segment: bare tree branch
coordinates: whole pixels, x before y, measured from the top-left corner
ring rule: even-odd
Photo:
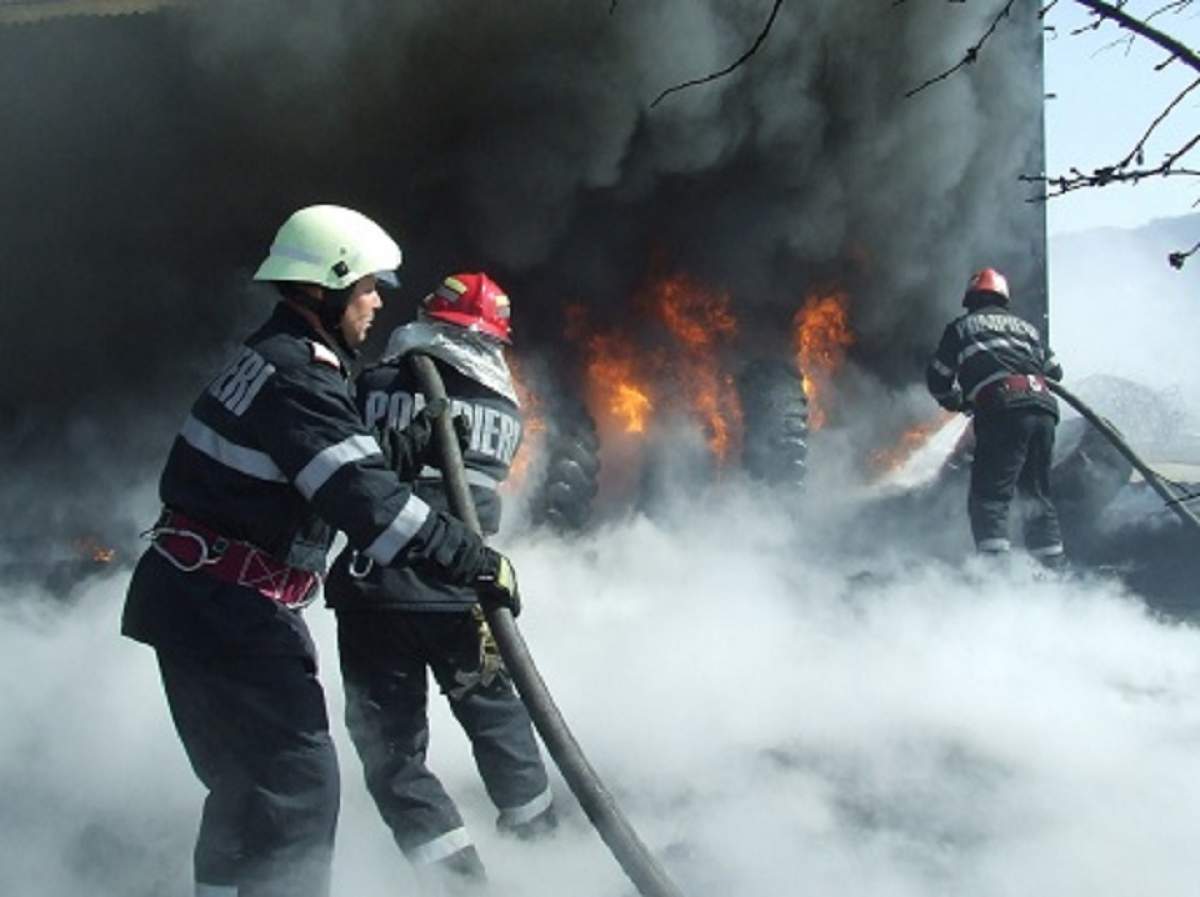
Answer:
[[[1159,165],[1151,168],[1140,167],[1135,169],[1121,168],[1116,165],[1102,166],[1088,173],[1073,167],[1068,175],[1053,176],[1039,175],[1021,175],[1020,180],[1031,183],[1041,183],[1051,189],[1044,196],[1035,199],[1048,199],[1084,188],[1105,186],[1115,183],[1135,183],[1151,177],[1200,177],[1200,170],[1191,168],[1176,168],[1176,163],[1200,144],[1200,134],[1196,134],[1175,151],[1167,155]]]
[[[1116,5],[1098,0],[1074,0],[1079,4],[1090,10],[1101,19],[1107,19],[1157,45],[1185,64],[1200,72],[1200,57],[1180,41],[1128,14],[1122,9],[1123,3]],[[1176,11],[1189,4],[1189,0],[1176,0],[1175,4],[1168,4],[1164,9],[1175,7]]]
[[[1149,138],[1157,128],[1171,113],[1187,94],[1200,85],[1200,79],[1197,79],[1181,91],[1164,109],[1152,123],[1130,152],[1116,167],[1124,168],[1137,159],[1139,164],[1143,163],[1145,145]]]
[[[1021,181],[1042,184],[1047,190],[1030,201],[1042,201],[1076,190],[1123,182],[1132,184],[1151,177],[1200,177],[1200,170],[1176,167],[1177,163],[1200,143],[1200,133],[1194,136],[1156,166],[1144,167],[1145,148],[1149,139],[1189,93],[1200,85],[1198,78],[1181,91],[1158,115],[1126,156],[1114,165],[1101,166],[1088,173],[1072,167],[1068,176],[1022,175]],[[1125,12],[1126,0],[1073,0],[1093,13],[1094,21],[1071,31],[1072,35],[1100,28],[1106,20],[1131,33],[1101,49],[1124,44],[1128,53],[1135,37],[1141,37],[1166,51],[1168,58],[1154,67],[1159,71],[1177,60],[1200,73],[1200,56],[1176,38],[1148,24],[1150,20],[1169,12],[1178,14],[1197,0],[1169,0],[1141,20]],[[905,93],[909,98],[950,77],[963,68],[974,63],[1003,20],[1009,16],[1016,0],[1006,0],[977,42],[968,48],[958,63]],[[750,48],[730,65],[714,73],[667,88],[650,104],[651,109],[672,93],[725,77],[748,61],[766,41],[784,0],[774,0],[770,14],[762,30]],[[1190,250],[1172,253],[1168,258],[1173,267],[1180,268],[1189,257],[1200,250],[1199,243]],[[1049,0],[1039,8],[1038,17],[1043,19],[1060,1]],[[616,11],[618,0],[610,0],[610,14]],[[905,4],[908,0],[892,0],[893,8]],[[963,3],[967,0],[947,0],[952,3]]]
[[[1065,176],[1022,175],[1020,180],[1042,185],[1044,190],[1030,201],[1042,201],[1081,189],[1101,187],[1114,183],[1135,184],[1144,179],[1156,177],[1200,177],[1200,170],[1176,167],[1180,160],[1200,144],[1200,133],[1194,136],[1163,158],[1157,166],[1145,167],[1146,144],[1162,123],[1175,112],[1184,98],[1200,85],[1198,78],[1182,90],[1161,110],[1126,156],[1115,164],[1101,166],[1088,173],[1074,167]],[[1168,52],[1168,58],[1154,67],[1158,71],[1177,61],[1200,72],[1200,56],[1179,40],[1149,24],[1150,20],[1167,13],[1177,14],[1194,4],[1197,0],[1167,0],[1141,20],[1124,11],[1128,0],[1073,0],[1091,12],[1092,21],[1071,31],[1072,35],[1098,30],[1105,22],[1112,22],[1129,34],[1108,44],[1097,53],[1124,44],[1127,54],[1138,36]],[[958,63],[907,92],[905,98],[911,97],[934,84],[947,79],[966,66],[975,62],[987,41],[991,38],[1004,18],[1008,17],[1014,4],[1013,0],[1008,0],[992,20],[988,28]],[[1189,251],[1171,253],[1168,260],[1177,269],[1200,248],[1199,244]],[[1060,0],[1049,0],[1038,11],[1042,19]],[[908,0],[893,0],[892,7],[904,4]]]
[[[650,105],[651,109],[669,95],[690,87],[710,82],[726,76],[746,62],[756,52],[766,39],[784,0],[775,0],[771,13],[764,27],[752,45],[745,53],[726,68],[703,77],[687,81],[665,89]]]

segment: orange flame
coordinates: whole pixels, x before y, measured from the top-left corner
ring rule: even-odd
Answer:
[[[656,289],[658,296],[658,310],[669,331],[689,349],[700,351],[714,345],[722,339],[735,335],[737,331],[737,322],[729,310],[729,296],[725,294],[707,293],[683,276],[663,280]]]
[[[740,442],[742,414],[734,380],[722,370],[719,350],[737,331],[737,321],[730,309],[729,295],[703,288],[683,274],[655,280],[643,290],[635,306],[658,317],[671,341],[652,350],[635,341],[635,336],[613,332],[579,334],[587,328],[586,313],[573,309],[569,315],[568,339],[585,340],[589,406],[603,432],[644,435],[653,416],[661,410],[684,410],[703,423],[709,447],[717,459],[724,462]]]
[[[737,322],[729,308],[729,294],[706,291],[683,276],[662,280],[656,287],[658,313],[669,331],[681,345],[684,354],[678,360],[678,376],[692,411],[705,425],[708,447],[721,462],[726,460],[741,431],[742,415],[739,398],[731,376],[721,372],[717,349],[721,343],[737,334]]]
[[[627,382],[619,382],[616,387],[616,393],[609,408],[616,414],[624,418],[626,422],[626,431],[633,433],[644,433],[646,415],[654,407],[648,397],[636,387]]]
[[[649,388],[640,382],[634,350],[631,344],[619,342],[615,335],[596,334],[588,340],[589,359],[587,371],[590,390],[605,411],[619,422],[626,433],[642,434],[645,430],[647,417],[654,407]]]
[[[847,311],[847,295],[840,291],[809,295],[794,317],[794,340],[798,363],[809,404],[810,415],[809,420],[810,429],[818,430],[828,421],[828,395],[832,377],[843,365],[847,348],[855,343],[855,338],[849,326]]]
[[[512,461],[508,475],[501,487],[505,492],[514,492],[521,489],[536,457],[540,452],[544,443],[546,427],[545,415],[542,400],[532,389],[523,375],[522,366],[516,357],[509,355],[507,359],[520,406],[522,419],[522,441]]]

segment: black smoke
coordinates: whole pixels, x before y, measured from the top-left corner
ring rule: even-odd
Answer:
[[[525,349],[557,344],[565,303],[582,300],[600,321],[628,322],[630,298],[653,272],[680,271],[730,294],[743,327],[737,352],[750,356],[786,351],[787,323],[809,288],[835,282],[849,289],[858,340],[851,357],[881,395],[912,382],[972,269],[986,263],[1005,267],[1033,306],[1042,300],[1042,223],[1016,178],[1036,165],[1042,119],[1038,29],[1027,3],[993,36],[977,64],[908,100],[905,91],[958,60],[987,26],[991,12],[968,5],[787,3],[760,51],[730,77],[649,103],[665,87],[721,68],[752,44],[771,5],[728,0],[631,2],[304,2],[219,0],[152,15],[66,19],[0,30],[0,236],[6,251],[0,280],[7,316],[0,417],[9,476],[3,511],[57,526],[112,518],[114,501],[157,464],[187,403],[224,352],[267,308],[246,282],[284,216],[302,204],[334,201],[362,209],[392,230],[406,251],[403,285],[376,328],[377,338],[411,314],[416,300],[446,271],[487,267],[513,293],[518,338]]]

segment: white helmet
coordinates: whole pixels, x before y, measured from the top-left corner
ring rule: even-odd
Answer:
[[[402,253],[395,241],[376,223],[364,215],[348,208],[332,205],[315,205],[295,211],[279,229],[268,255],[253,277],[256,281],[309,283],[335,290],[347,288],[364,276],[372,275],[392,285],[397,283],[394,271],[402,264]]]

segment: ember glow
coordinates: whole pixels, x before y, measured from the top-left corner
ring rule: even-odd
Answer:
[[[847,311],[847,295],[840,290],[809,295],[793,319],[796,356],[810,408],[809,429],[818,430],[827,422],[829,393],[833,377],[844,363],[847,348],[855,343],[855,338],[849,326]]]
[[[949,412],[941,412],[936,418],[916,424],[903,432],[894,445],[876,450],[869,456],[869,466],[876,475],[881,475],[898,469],[908,461],[931,437],[942,429],[956,416]]]
[[[108,564],[114,561],[116,557],[116,550],[105,546],[94,536],[86,536],[74,540],[74,546],[81,556],[96,563]]]

